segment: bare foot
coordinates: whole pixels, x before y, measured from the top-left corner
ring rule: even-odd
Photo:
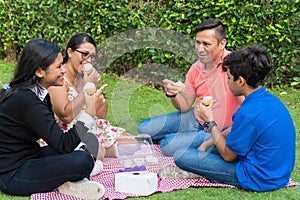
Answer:
[[[115,148],[114,144],[106,148],[106,152],[105,157],[111,157],[115,158],[116,156]]]

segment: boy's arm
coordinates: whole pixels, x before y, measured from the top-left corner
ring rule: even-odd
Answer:
[[[214,145],[215,145],[213,138],[211,138],[207,140],[202,143],[198,148],[198,150],[206,151],[211,147]],[[228,128],[221,132],[222,135],[226,138],[231,129],[231,127]]]

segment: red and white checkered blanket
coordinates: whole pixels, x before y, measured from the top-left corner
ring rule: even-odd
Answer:
[[[101,199],[124,199],[128,197],[135,197],[140,196],[133,194],[116,192],[114,188],[114,175],[118,172],[120,168],[124,168],[119,164],[118,158],[105,158],[104,163],[104,168],[102,172],[98,175],[90,178],[91,180],[96,181],[104,185],[106,189],[105,194]],[[204,178],[196,178],[192,179],[160,179],[156,192],[169,192],[175,190],[181,189],[185,189],[191,187],[220,187],[235,188],[234,186],[230,185],[211,182]],[[147,166],[147,171],[158,173],[160,167],[167,165],[175,165],[172,157],[164,157],[158,145],[153,145],[153,149],[154,153],[158,156],[159,160],[159,164],[154,166]],[[31,195],[31,200],[49,200],[47,199],[56,200],[78,200],[78,198],[61,194],[57,191],[53,191],[46,193],[39,193]],[[290,180],[287,186],[295,186],[299,184],[291,179]]]

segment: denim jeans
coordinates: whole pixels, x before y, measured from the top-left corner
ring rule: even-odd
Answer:
[[[208,179],[208,180],[215,181],[219,183],[223,183],[233,185],[239,188],[242,188],[238,180],[236,173],[236,165],[237,161],[232,162],[228,162],[224,161],[220,155],[215,146],[206,152],[197,150],[196,148],[183,148],[179,149],[175,152],[173,156],[175,164],[180,168],[187,171],[200,175]]]
[[[210,134],[207,134],[197,120],[194,115],[194,108],[192,107],[188,112],[182,113],[178,111],[163,115],[148,118],[143,120],[138,124],[137,128],[138,134],[149,134],[153,140],[160,140],[161,149],[164,154],[171,157],[176,150],[181,147],[187,147],[191,146],[193,147],[197,147],[204,141],[209,138],[210,138]]]
[[[184,133],[178,133],[166,135],[161,141],[160,139],[160,147],[164,155],[169,156],[173,156],[173,155],[178,149],[182,149],[195,148],[197,149],[203,142],[211,138],[210,134],[203,130],[199,130],[199,131],[188,132]]]
[[[148,118],[145,119],[140,122],[137,127],[137,130],[139,134],[146,134],[150,135],[153,140],[159,140],[163,138],[165,136],[169,134],[176,133],[188,132],[192,132],[204,129],[202,127],[196,119],[194,115],[194,108],[191,108],[188,112],[182,113],[178,111],[173,112],[168,114],[161,115]]]
[[[11,172],[4,174],[0,175],[0,191],[12,195],[28,196],[34,193],[49,192],[68,181],[78,181],[84,178],[88,178],[94,166],[94,161],[91,155],[88,151],[74,151],[70,153],[62,154],[57,154],[50,146],[41,147],[41,150],[37,158],[30,159],[24,163],[21,167]]]

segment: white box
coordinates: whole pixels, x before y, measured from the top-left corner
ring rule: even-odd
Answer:
[[[118,192],[130,193],[134,194],[143,195],[149,195],[153,193],[157,190],[158,186],[158,180],[157,173],[150,172],[144,171],[138,171],[134,172],[122,172],[115,174],[115,191]]]

